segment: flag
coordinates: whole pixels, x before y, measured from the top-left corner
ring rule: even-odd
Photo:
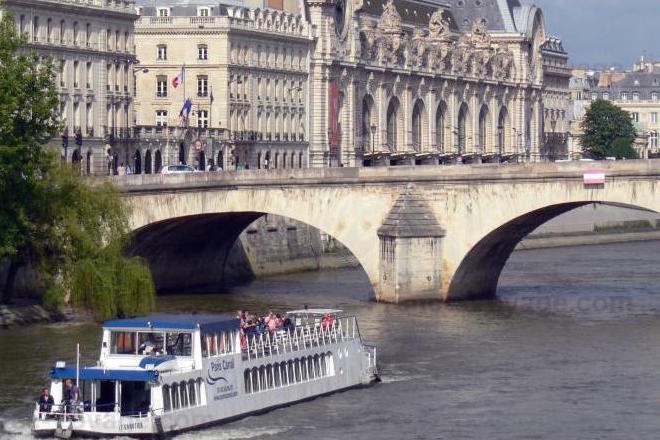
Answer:
[[[188,119],[190,114],[192,110],[192,104],[193,106],[191,99],[187,99],[184,104],[182,109],[180,113],[180,117],[186,120]]]
[[[185,68],[182,68],[181,72],[175,77],[173,79],[172,84],[174,88],[176,88],[183,83],[183,82],[185,78]]]

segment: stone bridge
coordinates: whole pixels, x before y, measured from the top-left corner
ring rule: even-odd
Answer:
[[[120,177],[116,181],[133,209],[131,223],[136,233],[131,252],[146,257],[156,274],[185,286],[217,282],[218,274],[223,272],[227,254],[239,234],[256,219],[265,214],[284,216],[312,225],[342,242],[358,259],[370,280],[377,300],[391,302],[427,299],[450,301],[494,297],[503,266],[519,241],[541,224],[571,209],[594,202],[660,211],[660,160],[651,161],[585,162],[534,164],[371,168],[330,168],[256,171],[178,175],[145,175]],[[606,174],[605,183],[585,184],[584,175],[595,168]]]

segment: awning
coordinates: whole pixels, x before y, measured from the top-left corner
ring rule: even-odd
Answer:
[[[79,378],[82,380],[95,380],[118,381],[141,382],[157,382],[159,373],[157,371],[137,370],[116,370],[97,368],[81,368],[79,371]],[[50,375],[52,379],[76,379],[76,367],[66,367],[64,368],[52,368]]]

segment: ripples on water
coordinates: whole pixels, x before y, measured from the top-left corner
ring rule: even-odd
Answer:
[[[659,274],[660,241],[644,243],[528,251],[514,254],[501,279],[498,301],[457,304],[393,306],[369,302],[370,290],[365,275],[357,269],[276,277],[236,289],[225,295],[160,297],[158,305],[161,310],[222,312],[244,308],[261,311],[309,306],[338,307],[359,314],[362,337],[378,346],[383,382],[375,387],[341,393],[218,427],[176,437],[183,439],[317,439],[652,439],[660,432],[660,295],[656,294]],[[0,332],[0,412],[5,426],[0,438],[21,438],[29,435],[28,413],[40,386],[45,384],[47,370],[55,359],[74,360],[75,342],[80,341],[90,361],[98,355],[99,329],[95,325],[43,326]]]

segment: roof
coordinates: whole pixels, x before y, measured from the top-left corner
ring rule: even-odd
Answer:
[[[137,370],[129,370],[119,369],[115,370],[99,368],[82,368],[77,372],[75,367],[64,367],[62,368],[52,368],[50,375],[52,379],[74,379],[78,377],[82,380],[103,380],[112,381],[116,380],[121,381],[144,382],[157,382],[159,374],[157,371]]]
[[[384,237],[417,238],[424,237],[444,237],[447,233],[439,224],[435,216],[424,197],[415,188],[413,184],[408,184],[404,193],[400,196],[377,232],[379,236]]]
[[[112,329],[133,329],[137,330],[141,329],[164,330],[199,330],[209,332],[238,329],[240,325],[239,319],[232,315],[228,314],[220,314],[216,315],[208,314],[156,314],[144,317],[106,321],[102,327]]]

